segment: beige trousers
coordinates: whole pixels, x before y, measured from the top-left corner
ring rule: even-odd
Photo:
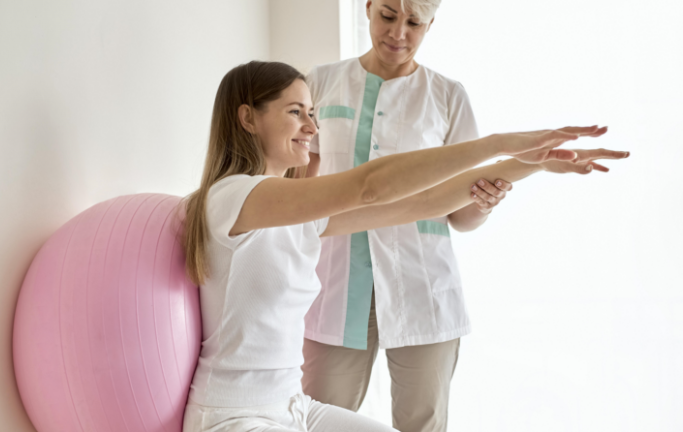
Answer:
[[[459,339],[433,344],[387,349],[386,354],[392,382],[391,390],[393,427],[402,432],[446,432],[450,383],[457,363],[459,350]],[[329,345],[306,339],[304,343],[303,392],[318,401],[357,411],[363,402],[370,379],[372,367],[377,355],[379,346],[377,325],[373,295],[368,332],[368,350],[359,350]]]

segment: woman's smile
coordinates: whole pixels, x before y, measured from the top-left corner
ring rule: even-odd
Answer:
[[[291,140],[302,146],[308,150],[310,146],[310,140],[304,139],[293,139]]]

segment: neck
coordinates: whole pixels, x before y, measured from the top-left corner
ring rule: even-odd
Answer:
[[[368,72],[378,76],[385,80],[411,75],[419,66],[411,56],[406,62],[399,64],[390,64],[382,61],[373,47],[371,50],[359,58],[362,67]]]
[[[288,168],[279,168],[267,163],[266,165],[266,169],[264,173],[264,175],[275,176],[280,177],[284,177],[286,173]]]

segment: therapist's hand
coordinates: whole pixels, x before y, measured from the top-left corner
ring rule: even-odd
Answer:
[[[470,195],[475,203],[477,208],[481,213],[486,214],[491,213],[492,209],[496,206],[505,198],[507,193],[512,189],[512,184],[501,179],[497,179],[493,184],[485,179],[479,179],[476,184],[471,185],[471,191]]]
[[[539,164],[545,171],[562,174],[567,173],[588,174],[595,170],[603,172],[609,172],[608,168],[594,161],[608,159],[623,159],[629,157],[630,152],[608,150],[606,149],[593,149],[589,150],[572,150],[578,155],[573,161],[549,161]]]

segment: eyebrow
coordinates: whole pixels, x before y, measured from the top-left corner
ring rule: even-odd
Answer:
[[[306,108],[304,104],[300,102],[292,102],[287,105],[297,105],[304,109]],[[311,107],[310,110],[312,110],[315,108]]]
[[[398,14],[398,12],[392,8],[386,5],[382,5],[383,7],[388,9],[394,13]],[[413,14],[411,14],[410,17],[415,17],[415,15]]]

